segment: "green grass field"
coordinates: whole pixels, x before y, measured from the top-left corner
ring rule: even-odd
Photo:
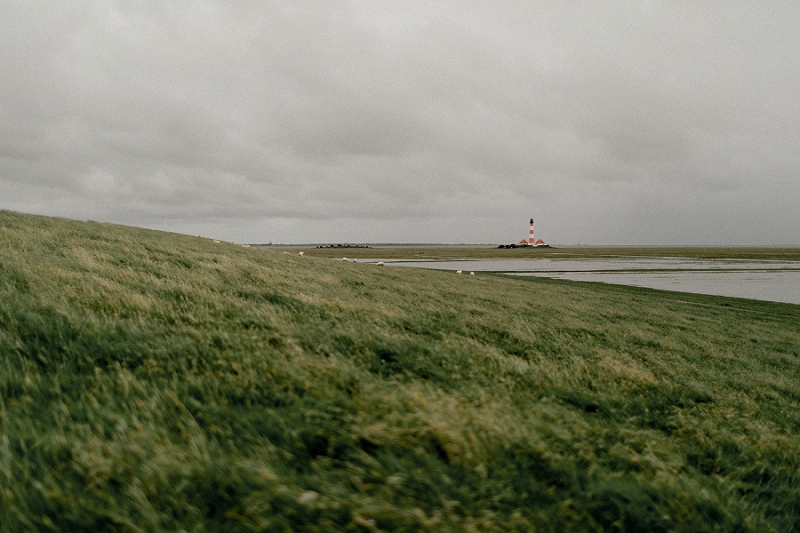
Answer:
[[[540,248],[529,248],[501,249],[491,246],[376,246],[368,248],[310,248],[290,248],[291,251],[302,251],[309,256],[331,258],[340,258],[344,256],[350,258],[417,259],[440,260],[453,259],[524,258],[591,259],[630,257],[682,257],[700,259],[737,259],[754,261],[769,260],[800,261],[800,247],[704,247],[700,246],[672,247],[655,246],[651,247],[643,247],[563,246]]]
[[[507,531],[800,532],[800,306],[553,281],[371,266],[214,242],[208,239],[102,224],[0,212],[0,531],[230,532],[275,531]]]

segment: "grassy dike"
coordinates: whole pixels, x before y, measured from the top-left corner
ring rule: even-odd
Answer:
[[[332,261],[120,226],[45,218],[0,211],[0,531],[238,532],[263,531],[687,531],[787,532],[800,530],[800,328],[796,306],[763,304],[755,311],[733,299],[704,297],[702,304],[659,297],[657,291],[613,291],[597,285],[477,276]]]

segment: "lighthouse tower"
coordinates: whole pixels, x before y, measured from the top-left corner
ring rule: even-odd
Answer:
[[[532,218],[530,220],[529,238],[528,243],[529,246],[535,246],[534,231],[534,222]]]

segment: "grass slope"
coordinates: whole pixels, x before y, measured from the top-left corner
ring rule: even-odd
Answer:
[[[800,324],[784,307],[760,304],[759,313],[725,306],[731,299],[706,297],[703,304],[651,297],[655,292],[605,291],[600,286],[478,276],[330,261],[145,230],[0,212],[0,523],[2,531],[540,531],[719,531],[786,532],[800,530]]]

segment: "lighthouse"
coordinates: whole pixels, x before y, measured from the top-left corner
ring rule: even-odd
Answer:
[[[532,218],[530,220],[530,225],[529,234],[528,245],[530,246],[534,246],[535,244],[534,231],[534,222]]]

